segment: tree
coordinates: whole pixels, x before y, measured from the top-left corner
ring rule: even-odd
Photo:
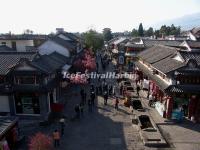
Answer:
[[[176,27],[175,28],[174,24],[172,24],[170,28],[170,35],[180,35],[180,29],[181,31],[180,26]]]
[[[155,30],[154,35],[157,37],[155,38],[160,37],[160,31],[159,30]]]
[[[53,148],[52,142],[52,138],[44,134],[39,132],[40,133],[37,133],[32,137],[29,139],[29,150],[52,150]]]
[[[174,35],[180,35],[180,27],[173,26],[175,25],[173,24],[170,26],[162,25],[159,32],[161,33],[159,34],[163,36]]]
[[[104,28],[103,31],[103,35],[104,41],[108,41],[112,39],[113,38],[111,29],[109,28]]]
[[[103,36],[94,30],[90,29],[90,30],[84,33],[83,34],[83,38],[85,42],[87,47],[89,48],[93,48],[91,49],[95,51],[98,49],[101,49],[104,43]]]
[[[131,36],[137,37],[138,36],[138,32],[137,29],[133,28],[135,29],[133,29],[131,34],[133,35]]]
[[[138,35],[142,37],[144,36],[144,31],[142,23],[140,23],[138,30]]]
[[[154,32],[152,27],[148,27],[150,28],[145,32],[145,35],[149,37],[154,35]]]

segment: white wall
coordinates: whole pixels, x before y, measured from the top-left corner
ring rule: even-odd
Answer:
[[[6,42],[6,46],[10,47],[11,49],[12,47],[12,42],[16,42],[16,47],[17,51],[21,52],[25,52],[26,50],[26,46],[34,46],[34,41],[32,40],[0,40],[0,45],[2,45],[2,42]]]
[[[70,57],[70,54],[68,49],[50,40],[49,40],[45,42],[40,46],[38,48],[40,54],[43,55],[47,54],[47,55],[52,53],[56,51],[57,52],[65,56]]]
[[[10,112],[9,102],[8,97],[9,96],[0,96],[0,112]]]
[[[197,41],[196,37],[190,32],[189,35],[190,39],[194,41]]]

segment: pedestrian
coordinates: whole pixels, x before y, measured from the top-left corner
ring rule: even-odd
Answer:
[[[136,87],[138,97],[139,97],[140,87],[141,86],[137,85],[137,89]]]
[[[80,111],[78,103],[75,107],[76,117],[78,119],[80,119]]]
[[[106,90],[104,93],[104,105],[107,105],[108,96],[108,92]]]
[[[84,97],[84,89],[81,88],[80,93],[81,97],[81,101],[83,101]]]
[[[96,92],[92,91],[90,96],[92,103],[93,108],[95,104],[95,93]]]
[[[112,94],[114,97],[116,89],[116,88],[115,84],[112,89]]]
[[[85,105],[86,104],[87,94],[88,93],[84,92],[83,105]]]
[[[109,87],[109,95],[112,95],[113,87],[111,84]]]
[[[98,88],[99,95],[102,95],[102,86],[100,84]]]
[[[99,65],[97,61],[96,64],[96,71],[98,72]]]
[[[115,102],[115,109],[118,110],[118,106],[119,102],[118,97],[116,97]]]
[[[123,87],[120,83],[120,95],[124,94],[123,93]]]
[[[91,84],[90,87],[90,93],[93,92],[95,92],[95,88],[93,84]]]
[[[54,148],[59,147],[60,143],[60,134],[57,129],[53,132],[53,133],[54,147],[56,147]]]
[[[65,123],[65,119],[63,118],[61,118],[60,121],[61,132],[61,136],[65,135],[64,134]]]
[[[89,112],[92,112],[92,102],[90,98],[88,101],[88,108]]]
[[[97,85],[96,87],[96,94],[98,97],[99,94],[99,90]]]
[[[84,115],[84,107],[83,103],[80,103],[79,107],[80,111],[80,116],[83,117]]]

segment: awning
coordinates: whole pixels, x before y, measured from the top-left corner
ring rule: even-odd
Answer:
[[[192,93],[199,94],[200,92],[200,85],[172,85],[168,87],[165,91],[168,93]]]

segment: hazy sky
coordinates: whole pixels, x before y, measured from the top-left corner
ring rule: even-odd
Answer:
[[[30,29],[37,33],[49,33],[55,30],[56,27],[63,27],[66,31],[73,32],[82,32],[87,30],[91,27],[101,32],[104,27],[110,27],[114,31],[120,31],[131,30],[135,27],[138,27],[139,23],[142,22],[144,26],[154,24],[160,21],[171,19],[198,12],[200,11],[200,0],[0,0],[1,7],[0,10],[1,17],[0,26],[0,33],[5,33],[9,31],[17,33],[22,33],[26,29]]]

